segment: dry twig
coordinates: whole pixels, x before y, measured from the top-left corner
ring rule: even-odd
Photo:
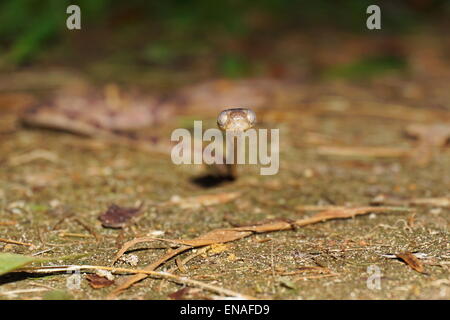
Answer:
[[[158,267],[174,257],[193,248],[234,241],[247,237],[255,233],[261,233],[290,230],[303,226],[317,223],[333,219],[341,219],[352,218],[358,215],[374,213],[407,211],[409,209],[393,207],[360,207],[356,208],[342,208],[323,211],[316,214],[309,218],[299,219],[294,221],[278,220],[266,223],[233,228],[217,229],[195,238],[191,240],[154,238],[150,237],[137,238],[125,243],[116,255],[113,263],[123,255],[129,248],[138,243],[157,241],[163,241],[180,245],[178,249],[170,249],[166,254],[156,261],[143,269],[148,272],[152,272]],[[114,297],[122,291],[139,281],[145,278],[148,274],[143,273],[131,276],[127,279],[110,294],[110,297]]]

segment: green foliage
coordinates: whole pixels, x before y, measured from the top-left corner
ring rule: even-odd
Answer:
[[[65,11],[67,2],[58,0],[48,1],[44,4],[42,1],[30,0],[16,0],[14,1],[5,1],[0,7],[0,39],[9,44],[6,59],[12,63],[21,63],[27,60],[32,54],[37,52],[42,49],[42,45],[53,36],[58,28],[65,20],[64,15],[57,13]]]
[[[405,60],[399,57],[381,55],[383,56],[375,56],[362,59],[348,64],[335,66],[325,72],[324,75],[326,77],[347,78],[351,79],[366,78],[378,75],[384,73],[392,71],[399,71],[403,70],[408,66]]]
[[[21,64],[30,60],[32,56],[44,50],[44,45],[50,41],[61,37],[66,30],[66,8],[72,3],[67,0],[5,0],[0,5],[0,47],[4,53],[4,59],[13,64]],[[83,0],[76,2],[83,8],[82,13],[83,18],[95,20],[97,15],[101,15],[107,4],[108,0],[97,0],[95,1]]]
[[[229,78],[236,78],[241,77],[247,74],[249,70],[249,63],[242,56],[233,54],[229,54],[222,57],[220,61],[220,70],[221,74]]]
[[[76,254],[59,257],[39,258],[22,255],[18,254],[8,253],[0,253],[0,275],[2,275],[15,270],[23,267],[31,263],[36,262],[41,262],[52,261],[56,260],[59,261],[63,261],[77,259],[87,256],[87,254]]]
[[[36,260],[35,258],[17,254],[7,253],[0,253],[0,275],[2,275],[15,270],[24,266]]]
[[[258,27],[252,19],[256,16],[269,17],[268,21],[276,28],[303,27],[319,27],[334,26],[349,29],[358,32],[365,32],[366,6],[373,4],[373,0],[343,1],[318,0],[314,1],[264,0],[259,1],[241,0],[220,1],[202,0],[183,1],[179,0],[155,1],[133,0],[122,1],[104,0],[3,0],[0,4],[0,57],[13,64],[24,64],[44,51],[50,45],[65,39],[68,35],[65,23],[67,17],[66,10],[67,6],[73,3],[80,6],[82,15],[82,32],[88,32],[102,25],[109,29],[114,38],[126,30],[126,26],[140,23],[138,32],[145,37],[148,30],[159,39],[163,38],[174,45],[160,44],[154,47],[147,47],[144,58],[150,61],[166,63],[172,61],[177,55],[190,50],[187,43],[196,43],[200,39],[204,42],[215,44],[217,38],[243,37],[250,34],[258,33]],[[406,2],[379,2],[382,9],[382,27],[391,30],[403,30],[419,22],[419,10]],[[239,73],[241,63],[235,58],[224,57],[223,66],[226,73]],[[427,10],[440,13],[447,12],[449,7],[441,0],[430,0]]]

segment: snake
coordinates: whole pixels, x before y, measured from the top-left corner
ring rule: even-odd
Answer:
[[[225,133],[229,132],[233,134],[229,136],[226,134],[227,144],[227,148],[230,142],[233,149],[227,150],[227,152],[233,152],[234,161],[230,164],[226,163],[227,176],[233,180],[237,178],[238,174],[238,170],[236,162],[238,149],[237,143],[234,140],[234,136],[239,135],[243,133],[253,127],[256,123],[256,116],[255,112],[250,109],[246,108],[228,108],[219,113],[217,120],[217,124],[220,130],[221,130]]]
[[[251,109],[245,108],[230,108],[225,110],[224,110],[218,115],[217,122],[219,128],[224,131],[229,131],[237,133],[244,132],[251,128],[255,125],[256,121],[256,114]]]

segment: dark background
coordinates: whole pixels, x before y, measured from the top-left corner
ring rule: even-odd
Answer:
[[[196,0],[192,1],[140,1],[84,0],[76,1],[4,0],[0,5],[0,70],[7,71],[33,66],[65,66],[84,71],[101,81],[113,78],[119,81],[139,80],[136,75],[148,71],[160,74],[159,81],[164,81],[166,71],[171,74],[169,82],[177,82],[177,75],[188,73],[190,78],[265,76],[292,77],[342,76],[347,77],[371,75],[380,71],[408,68],[407,49],[396,39],[413,34],[421,33],[445,36],[448,32],[448,19],[450,12],[450,1],[441,0],[373,1],[369,0],[347,1],[306,1],[272,0],[250,1],[241,0],[227,1]],[[366,8],[372,4],[379,4],[382,12],[382,30],[368,30],[366,26]],[[72,3],[81,6],[81,30],[69,31],[66,27],[66,7]]]

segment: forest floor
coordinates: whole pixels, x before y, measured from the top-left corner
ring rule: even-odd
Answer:
[[[326,221],[282,231],[256,233],[238,240],[189,250],[179,256],[184,258],[199,250],[200,254],[173,271],[174,274],[261,299],[450,299],[449,265],[450,179],[450,152],[444,130],[440,131],[442,142],[434,142],[433,126],[439,124],[448,129],[450,125],[450,74],[448,65],[433,58],[434,54],[417,45],[415,54],[407,57],[409,65],[422,61],[410,74],[388,73],[361,80],[342,78],[303,80],[299,85],[300,96],[291,105],[255,110],[259,119],[258,128],[280,128],[280,171],[272,176],[259,175],[259,166],[242,165],[236,180],[208,187],[198,181],[206,169],[199,165],[175,166],[168,156],[158,155],[124,146],[61,132],[30,129],[11,124],[13,111],[2,106],[0,142],[0,238],[23,242],[19,244],[0,242],[0,251],[45,257],[74,256],[62,262],[55,261],[41,265],[64,264],[110,266],[118,250],[126,241],[145,236],[173,239],[192,239],[213,230],[270,221],[292,221],[307,217],[330,206],[363,207],[378,205],[396,207],[397,211],[377,213]],[[10,273],[0,277],[0,299],[38,299],[45,298],[105,299],[124,276],[115,275],[115,284],[98,289],[92,288],[83,270],[78,288],[68,286],[69,273]],[[183,285],[167,280],[146,278],[116,296],[123,299],[208,299],[217,294],[193,285],[182,291]],[[133,246],[115,266],[142,269],[163,255],[168,246],[166,242],[141,243]],[[11,85],[0,92],[5,102],[48,90],[40,87],[50,76],[39,69],[27,75],[36,77],[24,86],[20,73],[1,77]],[[112,203],[124,207],[136,207],[143,203],[142,212],[122,229],[104,228],[98,218]],[[215,116],[197,113],[178,117],[159,132],[169,140],[171,130],[181,125],[190,128],[193,118],[215,127]],[[209,195],[217,202],[204,204],[196,197],[192,206],[169,202],[177,196],[181,199]],[[422,124],[425,129],[419,139],[406,135],[407,128],[412,124]],[[403,253],[416,256],[419,266],[413,269],[414,263],[394,257]],[[177,264],[171,260],[158,270],[167,270]],[[137,85],[145,89],[143,73],[137,81]],[[117,71],[118,83],[126,82],[122,72]],[[152,86],[157,77],[148,75]],[[227,198],[232,192],[238,192],[237,197]]]

